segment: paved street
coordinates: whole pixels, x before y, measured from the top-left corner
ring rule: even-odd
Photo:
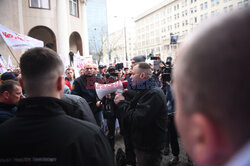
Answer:
[[[182,147],[181,145],[180,150],[180,156],[179,154],[180,162],[174,166],[190,166],[190,164],[188,164],[188,162],[186,154],[184,151],[184,149]],[[118,148],[122,148],[124,151],[124,145],[122,137],[119,135],[116,139],[115,150],[117,151]],[[171,166],[167,164],[170,159],[171,159],[172,155],[171,153],[169,156],[163,156],[162,166]]]

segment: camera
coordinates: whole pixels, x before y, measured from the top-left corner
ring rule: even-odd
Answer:
[[[115,65],[115,69],[119,71],[123,69],[124,65],[123,67],[123,63],[118,63]]]
[[[171,81],[172,64],[172,57],[167,57],[166,64],[165,62],[164,67],[161,68],[161,69],[162,78],[163,82],[169,81],[167,82]]]

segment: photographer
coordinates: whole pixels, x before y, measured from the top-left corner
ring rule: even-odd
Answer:
[[[136,93],[131,101],[127,101],[122,94],[116,93],[115,99],[114,101],[118,108],[118,113],[122,120],[123,126],[128,129],[131,135],[131,140],[134,147],[138,166],[158,166],[161,164],[162,156],[162,152],[164,145],[167,129],[167,119],[166,100],[164,94],[161,89],[154,86],[154,83],[152,83],[152,72],[149,65],[146,63],[137,63],[133,68],[133,73],[131,77],[132,85],[136,91]]]
[[[103,115],[105,119],[107,119],[108,134],[107,135],[108,139],[113,150],[114,152],[115,136],[115,126],[117,115],[116,110],[115,112],[116,106],[114,102],[115,94],[116,93],[112,93],[107,95],[102,99],[103,107]],[[107,80],[106,79],[107,84],[115,82],[119,80],[118,72],[114,66],[112,66],[108,68],[108,74],[106,74]]]

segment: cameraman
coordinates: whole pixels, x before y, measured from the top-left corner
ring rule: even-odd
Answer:
[[[105,119],[107,119],[108,134],[107,135],[108,139],[113,150],[114,152],[115,136],[115,124],[117,116],[116,110],[115,112],[116,106],[114,102],[115,94],[116,93],[112,93],[107,95],[102,99],[103,107],[103,115]],[[107,79],[107,81],[106,79],[107,84],[115,82],[119,80],[118,73],[114,66],[110,66],[108,69],[108,74],[106,75]]]
[[[122,120],[123,126],[129,130],[131,136],[131,140],[134,147],[138,166],[160,166],[162,158],[162,152],[164,145],[167,129],[167,119],[166,100],[164,94],[161,89],[154,86],[154,83],[152,83],[152,72],[149,65],[143,62],[136,64],[133,68],[133,73],[131,77],[132,84],[136,92],[136,93],[131,101],[127,101],[122,94],[116,93],[115,99],[114,101],[118,108],[118,113]]]

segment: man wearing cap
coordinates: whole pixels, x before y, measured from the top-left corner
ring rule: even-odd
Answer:
[[[13,80],[18,81],[18,79],[15,75],[14,73],[10,72],[6,72],[1,75],[1,79],[2,81],[9,80]]]

